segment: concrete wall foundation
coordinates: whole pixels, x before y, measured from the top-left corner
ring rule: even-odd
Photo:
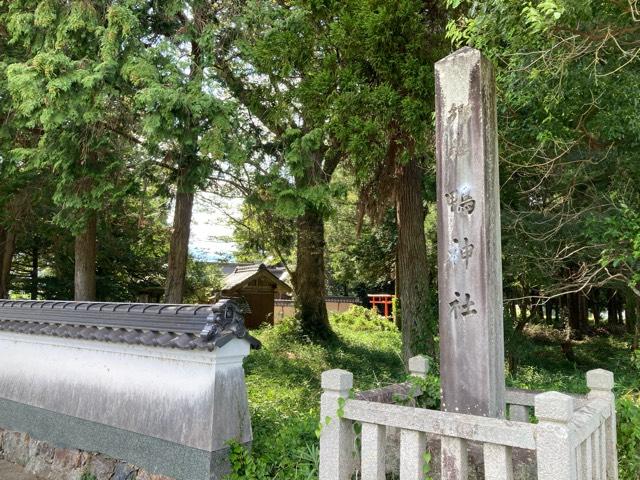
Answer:
[[[97,453],[88,452],[75,449],[57,448],[46,442],[36,439],[28,434],[0,429],[0,459],[24,466],[26,471],[44,480],[80,480],[84,474],[92,475],[97,480],[174,480],[170,477],[155,474],[131,464]]]

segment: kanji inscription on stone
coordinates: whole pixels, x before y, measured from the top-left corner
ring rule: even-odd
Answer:
[[[447,197],[447,202],[450,206],[452,212],[464,212],[468,214],[472,214],[475,208],[475,201],[470,194],[467,189],[462,188],[461,191],[455,191],[445,194],[446,199]]]
[[[455,292],[456,299],[449,303],[454,319],[458,320],[459,318],[463,318],[469,315],[473,315],[477,314],[477,310],[472,308],[475,303],[471,300],[469,292],[465,294],[463,299],[460,298],[461,296],[460,292]]]
[[[464,260],[465,264],[465,268],[468,268],[469,263],[469,259],[473,256],[474,245],[470,243],[468,238],[466,236],[461,243],[459,239],[455,238],[453,240],[453,246],[449,250],[449,257],[452,263],[455,265],[461,260]]]
[[[466,47],[436,63],[436,128],[438,195],[438,268],[442,403],[443,410],[502,418],[505,409],[504,390],[504,362],[498,158],[494,77],[492,65],[476,50]]]

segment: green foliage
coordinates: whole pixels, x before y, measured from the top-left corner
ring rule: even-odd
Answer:
[[[223,276],[221,270],[217,265],[211,264],[196,260],[190,257],[187,269],[185,303],[209,303],[213,293],[221,290],[223,285]]]
[[[8,153],[28,171],[53,173],[56,177],[52,197],[59,209],[55,216],[57,222],[75,232],[82,231],[87,214],[104,209],[105,204],[125,194],[131,179],[120,175],[128,158],[128,144],[113,130],[128,118],[127,95],[115,74],[120,58],[105,51],[106,40],[112,33],[103,5],[91,5],[80,2],[65,3],[41,2],[33,14],[33,1],[16,1],[0,11],[0,22],[6,26],[9,44],[21,47],[20,56],[3,68],[15,113],[12,124],[21,131],[21,137],[16,138]]]
[[[450,22],[447,33],[456,45],[468,44],[479,48],[495,62],[497,70],[501,163],[503,243],[505,283],[516,296],[525,296],[534,285],[543,294],[590,286],[637,287],[638,259],[633,247],[637,236],[637,212],[640,208],[640,171],[637,161],[639,105],[633,100],[640,85],[640,66],[634,45],[637,39],[635,11],[626,4],[602,0],[546,0],[526,3],[515,0],[491,0],[481,7],[474,1],[449,2],[459,18]]]
[[[397,327],[392,321],[378,314],[377,310],[354,305],[347,311],[343,313],[334,313],[332,319],[335,324],[344,326],[354,331],[369,332],[381,331],[398,332]]]
[[[426,451],[423,456],[423,470],[424,476],[425,474],[424,480],[433,480],[433,477],[430,476],[431,468],[431,464],[432,456],[430,452]]]
[[[409,394],[409,400],[415,401],[416,406],[421,408],[438,409],[440,405],[440,397],[441,393],[439,376],[430,371],[425,378],[414,376],[408,376],[408,382],[412,385]]]
[[[252,460],[247,461],[240,459],[238,467],[243,468],[243,463],[255,463],[268,466],[268,478],[297,479],[313,478],[317,468],[317,436],[321,372],[331,368],[343,368],[354,372],[358,388],[365,389],[381,386],[403,377],[404,368],[399,354],[400,338],[397,331],[373,330],[356,331],[347,324],[331,323],[337,336],[334,342],[324,345],[317,345],[301,339],[296,333],[296,324],[292,319],[271,327],[265,327],[256,334],[263,343],[263,349],[252,352],[246,363],[247,379],[254,436],[251,454]]]
[[[633,367],[639,372],[640,372],[640,350],[634,350],[631,355],[631,362]]]
[[[618,431],[617,435],[618,441],[618,451],[620,470],[620,476],[621,480],[633,480],[637,479],[640,472],[640,392],[627,392],[617,399],[616,406],[617,413]]]
[[[381,222],[376,223],[363,218],[359,229],[353,227],[358,214],[357,195],[350,191],[346,198],[336,203],[336,213],[326,225],[327,257],[327,268],[329,276],[329,293],[339,295],[358,295],[389,290],[393,285],[395,270],[395,254],[397,243],[397,231],[394,211],[389,209]]]
[[[97,480],[97,477],[93,474],[92,474],[87,471],[85,471],[80,478],[80,480]]]
[[[229,459],[232,467],[232,472],[228,477],[229,480],[241,480],[245,479],[256,480],[266,480],[270,478],[267,465],[262,459],[253,457],[243,446],[236,442],[231,442],[230,445]]]
[[[302,341],[290,332],[294,323],[288,322],[260,330],[257,334],[263,344],[262,350],[252,352],[246,363],[247,379],[255,442],[250,453],[239,447],[233,449],[234,479],[258,480],[266,478],[307,479],[317,475],[317,456],[319,425],[320,375],[325,369],[340,368],[353,372],[357,389],[365,390],[399,382],[406,378],[400,356],[400,336],[397,331],[368,329],[340,320],[341,316],[332,316],[332,326],[337,333],[336,343],[321,346]],[[594,337],[576,343],[577,363],[568,362],[562,353],[557,338],[548,327],[536,326],[534,330],[524,329],[526,349],[521,353],[519,366],[513,376],[508,377],[508,385],[535,390],[552,390],[586,394],[585,372],[594,368],[606,368],[615,372],[618,398],[618,438],[621,479],[634,480],[640,472],[638,461],[640,406],[637,387],[637,371],[630,361],[628,338]],[[425,394],[416,397],[419,407],[438,408],[439,386],[437,372],[433,371],[427,379],[409,378],[416,393],[420,390]]]

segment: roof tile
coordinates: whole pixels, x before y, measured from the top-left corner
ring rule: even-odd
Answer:
[[[233,299],[224,299],[213,305],[130,304],[107,302],[20,301],[0,300],[0,331],[118,343],[136,344],[169,348],[212,350],[225,344],[229,336],[247,339],[253,348],[260,348],[260,342],[248,335],[244,325],[241,306]]]

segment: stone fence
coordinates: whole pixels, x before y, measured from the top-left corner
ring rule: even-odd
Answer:
[[[212,305],[174,305],[0,300],[0,429],[6,430],[1,450],[6,457],[21,457],[21,462],[53,469],[67,465],[74,474],[63,478],[75,478],[76,470],[108,458],[111,465],[132,465],[131,469],[186,480],[206,480],[222,478],[228,471],[228,441],[250,444],[252,436],[242,361],[259,343],[246,332],[238,305],[227,299]],[[25,451],[36,456],[40,450],[45,459],[22,458]],[[85,452],[97,452],[103,456],[96,456]]]
[[[350,397],[353,381],[352,373],[341,370],[323,372],[322,379],[320,461],[320,480],[349,480],[356,471],[362,480],[385,480],[395,449],[398,457],[396,464],[401,480],[423,480],[427,473],[434,478],[457,480],[472,478],[492,480],[504,480],[536,478],[540,480],[617,479],[616,424],[612,373],[604,370],[592,370],[587,373],[588,395],[580,397],[553,392],[540,393],[521,390],[508,390],[509,419],[490,418],[383,403],[404,390],[402,385]],[[412,375],[425,376],[427,368],[425,359],[416,357],[409,362]],[[427,449],[438,461],[424,462]],[[537,423],[529,423],[532,415],[537,419]],[[362,429],[354,429],[356,423]]]

